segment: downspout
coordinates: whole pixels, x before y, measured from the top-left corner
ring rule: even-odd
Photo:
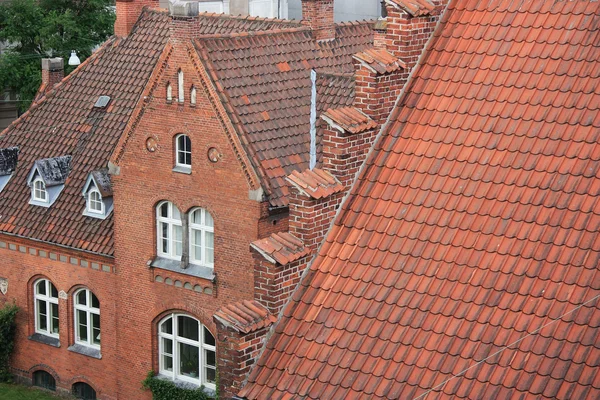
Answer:
[[[316,81],[317,75],[315,70],[313,69],[310,74],[311,80],[311,98],[310,121],[310,161],[309,166],[310,170],[314,169],[316,165],[316,121],[317,115],[316,104],[317,98]]]

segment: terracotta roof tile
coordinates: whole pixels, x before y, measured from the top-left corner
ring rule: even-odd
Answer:
[[[282,265],[286,265],[309,254],[310,254],[310,249],[304,246],[304,243],[299,239],[293,235],[287,232],[283,232],[279,233],[275,233],[268,237],[251,242],[251,247],[257,250],[264,256]]]
[[[238,303],[230,304],[219,309],[214,315],[215,318],[225,325],[245,334],[270,326],[277,320],[266,308],[256,301],[249,301],[245,300]]]
[[[292,298],[240,396],[252,399],[300,397],[299,388],[309,385],[308,398],[336,398],[337,394],[379,398],[451,397],[456,398],[600,398],[598,327],[600,323],[599,249],[600,139],[600,68],[597,26],[600,22],[600,7],[596,1],[580,0],[564,2],[498,0],[489,2],[455,0],[450,4],[396,108],[314,263]],[[283,373],[293,376],[294,385],[273,390]],[[327,371],[322,375],[300,375],[309,366],[311,371]],[[318,361],[321,353],[327,354],[327,361]]]
[[[382,74],[393,72],[399,69],[406,69],[406,64],[401,60],[390,53],[387,50],[379,48],[369,48],[362,52],[357,53],[352,57],[375,72]]]
[[[368,116],[358,109],[353,107],[343,107],[345,108],[329,109],[321,115],[321,118],[334,127],[343,131],[351,133],[358,133],[377,128],[378,124]]]
[[[319,199],[332,195],[330,194],[338,193],[344,190],[343,186],[330,172],[316,168],[312,170],[306,170],[301,173],[296,171],[292,172],[286,179],[289,183],[293,185],[302,193],[315,199]]]
[[[409,13],[413,16],[422,16],[431,14],[435,9],[435,4],[428,0],[387,0],[385,1],[396,6],[404,10]]]

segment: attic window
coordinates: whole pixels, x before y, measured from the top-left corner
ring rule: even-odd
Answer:
[[[29,204],[45,207],[50,207],[56,200],[64,188],[67,177],[70,171],[71,156],[61,156],[63,157],[48,158],[35,161],[27,179],[27,183],[31,190],[31,197]]]
[[[86,201],[86,207],[83,213],[86,216],[101,219],[105,219],[109,216],[113,209],[112,187],[111,186],[110,178],[106,169],[101,169],[90,173],[83,188],[82,193]]]
[[[33,183],[32,198],[34,201],[40,201],[38,202],[48,203],[48,193],[47,193],[44,181],[39,177],[37,177],[34,181]]]
[[[100,96],[94,105],[94,108],[104,108],[107,106],[111,99],[109,96]]]

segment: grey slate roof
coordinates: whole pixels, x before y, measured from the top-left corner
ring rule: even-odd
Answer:
[[[0,176],[10,175],[16,168],[18,160],[19,147],[11,147],[9,148],[0,149]]]

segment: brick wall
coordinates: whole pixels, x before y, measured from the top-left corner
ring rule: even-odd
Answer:
[[[124,37],[128,35],[137,21],[144,6],[159,7],[159,0],[116,0],[116,18],[114,28],[114,32],[116,36]]]
[[[331,40],[335,38],[334,13],[334,0],[302,0],[302,23],[305,25],[310,26],[313,32],[313,35],[316,40]]]

